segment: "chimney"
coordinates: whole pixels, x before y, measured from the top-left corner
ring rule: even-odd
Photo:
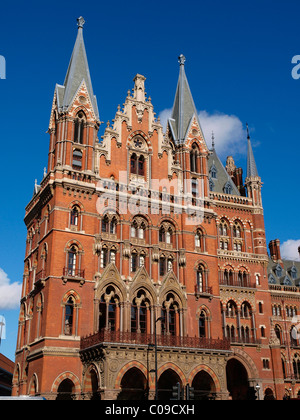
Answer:
[[[281,254],[280,247],[280,241],[281,240],[278,239],[270,241],[269,245],[270,253],[272,260],[276,263],[280,263],[282,264]]]

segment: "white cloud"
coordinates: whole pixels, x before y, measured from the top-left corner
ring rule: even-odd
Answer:
[[[216,150],[221,159],[225,158],[229,155],[235,156],[238,154],[246,154],[247,144],[246,130],[243,128],[243,124],[237,116],[224,114],[220,112],[216,112],[211,114],[204,110],[198,113],[200,122],[208,147],[211,147],[212,132],[214,132]],[[171,118],[172,109],[165,109],[159,114],[164,130],[166,129],[168,118]]]
[[[0,268],[0,310],[6,310],[19,308],[18,307],[20,303],[21,291],[22,285],[16,282],[12,283],[11,282],[4,270]]]
[[[300,239],[298,240],[290,240],[292,239],[288,240],[281,245],[281,255],[283,259],[287,260],[300,261],[299,253],[298,252],[298,248],[300,245]]]

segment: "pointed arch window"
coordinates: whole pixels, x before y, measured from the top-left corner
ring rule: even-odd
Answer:
[[[71,217],[70,222],[71,226],[78,227],[79,223],[79,214],[80,212],[78,207],[76,206],[74,206],[71,211]]]
[[[211,169],[210,170],[210,174],[212,179],[217,179],[217,170],[215,165],[212,165]]]
[[[197,285],[196,283],[197,289],[197,293],[203,293],[204,289],[204,270],[202,266],[200,265],[197,270]]]
[[[83,143],[84,126],[85,122],[85,115],[81,110],[77,115],[77,117],[75,121],[74,132],[74,143],[84,144]]]
[[[112,297],[108,305],[108,329],[111,331],[115,331],[116,329],[116,300]]]
[[[73,335],[73,330],[74,310],[74,302],[73,297],[70,297],[67,302],[65,306],[65,311],[64,330],[64,334],[69,336]]]
[[[76,247],[74,246],[72,246],[69,251],[68,254],[68,275],[74,277],[76,276],[77,262],[77,255],[78,251]]]
[[[131,332],[146,333],[150,333],[150,322],[151,318],[150,303],[146,297],[146,293],[142,290],[138,292],[137,297],[133,301],[131,307]]]
[[[162,306],[162,316],[163,320],[161,324],[162,332],[163,336],[164,335],[180,336],[180,307],[175,297],[172,293],[169,293],[166,298]]]
[[[207,319],[205,311],[202,310],[199,319],[199,337],[201,338],[205,338],[207,335],[206,329]]]
[[[107,215],[102,219],[102,233],[108,233],[109,231],[109,219]]]
[[[131,156],[130,161],[130,170],[131,174],[137,174],[137,156],[134,152]]]
[[[227,194],[232,194],[232,185],[228,182],[227,182],[224,187],[224,193]]]
[[[199,172],[198,167],[198,161],[199,149],[196,143],[193,143],[192,148],[190,152],[190,168],[191,172],[197,173]]]
[[[138,175],[143,176],[145,175],[145,159],[143,155],[141,155],[138,160]]]

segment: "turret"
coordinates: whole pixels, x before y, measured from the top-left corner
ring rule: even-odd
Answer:
[[[69,169],[67,170],[94,172],[93,151],[100,124],[97,101],[93,91],[89,68],[83,37],[83,31],[84,19],[81,17],[77,19],[78,25],[78,31],[76,41],[63,85],[56,85],[55,90],[49,126],[50,140],[50,145],[48,165],[48,172],[57,169]]]

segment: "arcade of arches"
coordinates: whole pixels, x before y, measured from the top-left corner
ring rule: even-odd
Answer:
[[[199,365],[186,375],[175,364],[169,363],[158,368],[158,400],[170,400],[172,397],[172,388],[179,383],[182,390],[188,384],[194,388],[194,400],[218,400],[222,399],[243,400],[251,400],[254,396],[256,383],[248,377],[249,366],[246,366],[235,357],[227,359],[224,365],[224,358],[218,366],[217,358],[213,364],[215,372],[206,365]],[[57,399],[106,399],[129,400],[150,400],[154,399],[155,389],[153,370],[144,368],[145,366],[136,362],[136,365],[131,367],[130,361],[117,373],[117,380],[113,380],[114,386],[109,392],[101,390],[100,377],[94,368],[87,369],[84,375],[84,384],[82,389],[81,396],[76,396],[75,385],[71,379],[64,379],[59,385],[57,391]],[[262,398],[269,399],[273,399],[273,392],[268,388]],[[111,361],[110,365],[116,370]],[[223,377],[221,374],[223,370],[225,371]]]

